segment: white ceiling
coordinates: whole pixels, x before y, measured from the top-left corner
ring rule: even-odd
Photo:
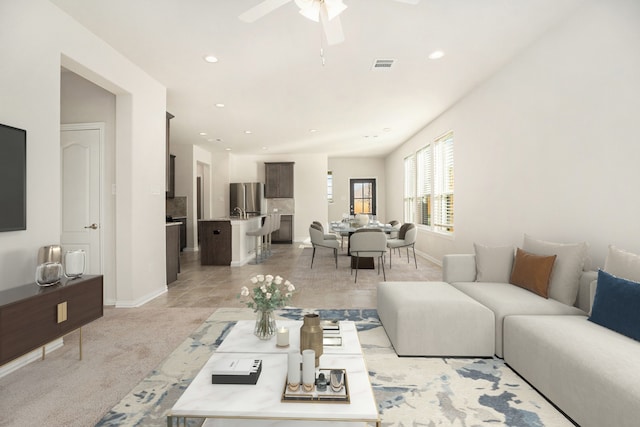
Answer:
[[[343,0],[349,8],[340,15],[346,42],[328,47],[323,41],[320,25],[301,16],[293,0],[252,24],[241,22],[237,16],[263,0],[50,0],[167,87],[167,110],[175,115],[171,127],[172,143],[199,145],[214,152],[228,149],[237,154],[326,153],[330,156],[383,156],[408,139],[503,65],[552,26],[560,22],[584,0],[421,0],[417,6],[390,0]],[[375,59],[395,59],[392,69],[371,71]],[[427,57],[434,49],[446,52],[442,59],[432,61]],[[202,58],[209,53],[218,57],[219,63],[206,63]],[[324,67],[320,55],[321,45],[324,51]]]

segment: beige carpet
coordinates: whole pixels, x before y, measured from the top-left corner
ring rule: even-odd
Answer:
[[[83,328],[83,361],[78,361],[78,331],[66,336],[64,347],[49,354],[44,361],[37,361],[15,372],[0,379],[0,426],[88,427],[93,425],[212,314],[215,310],[211,308],[141,308],[131,309],[105,308],[105,316]]]

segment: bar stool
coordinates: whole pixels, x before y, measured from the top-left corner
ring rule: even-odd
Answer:
[[[257,264],[266,259],[265,249],[266,249],[268,237],[270,234],[272,225],[271,216],[266,216],[264,222],[261,227],[256,230],[251,230],[246,233],[247,236],[256,237],[256,246],[255,250],[256,254],[256,264]]]
[[[271,224],[272,224],[271,230],[268,235],[268,242],[269,254],[271,254],[272,237],[272,233],[273,233],[279,230],[281,225],[281,214],[275,213],[274,214],[270,214],[272,218]]]

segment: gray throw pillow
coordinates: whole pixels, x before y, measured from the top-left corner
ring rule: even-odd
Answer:
[[[523,249],[528,252],[539,255],[557,255],[556,260],[551,275],[549,287],[549,297],[565,304],[573,306],[577,297],[579,286],[579,280],[587,257],[588,247],[587,242],[577,243],[557,243],[544,241],[535,239],[525,233],[523,245]]]
[[[476,282],[483,282],[508,283],[511,276],[514,258],[514,246],[489,247],[474,243],[476,266]]]
[[[640,282],[640,255],[639,255],[619,249],[611,244],[605,261],[604,270],[612,275],[632,281],[636,282]]]

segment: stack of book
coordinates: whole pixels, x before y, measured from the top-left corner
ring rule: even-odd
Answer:
[[[338,320],[324,320],[320,322],[323,329],[323,346],[342,346],[342,338],[340,334],[340,325]]]
[[[212,373],[212,384],[256,384],[260,375],[262,367],[262,361],[253,359],[222,359],[216,361],[213,366]]]

